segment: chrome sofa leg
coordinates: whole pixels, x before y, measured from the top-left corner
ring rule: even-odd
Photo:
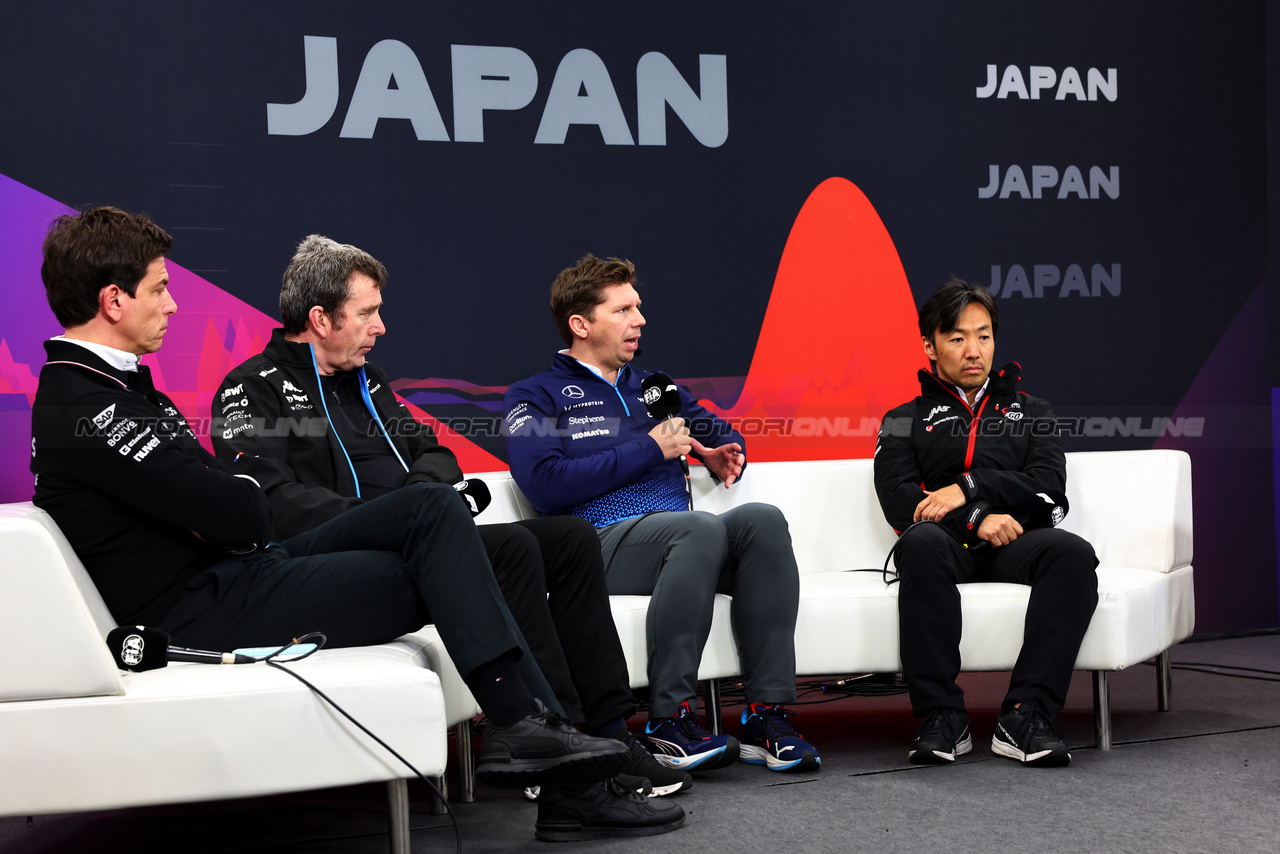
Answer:
[[[1109,671],[1093,671],[1095,738],[1095,746],[1102,751],[1110,751],[1112,744],[1111,717],[1111,707],[1109,689]]]
[[[1172,671],[1170,650],[1167,649],[1156,656],[1157,692],[1157,705],[1158,711],[1167,712],[1171,709]]]
[[[705,681],[706,714],[711,732],[715,735],[722,735],[721,712],[721,694],[719,681],[714,679]]]
[[[443,773],[436,777],[430,778],[432,784],[434,784],[438,792],[434,791],[430,792],[429,809],[430,814],[435,815],[444,815],[447,811],[446,803],[448,796],[448,786],[447,773]]]
[[[475,799],[475,760],[473,727],[470,719],[456,724],[455,729],[459,762],[458,769],[458,789],[457,802],[462,803],[473,803]]]
[[[409,812],[407,780],[398,779],[387,782],[389,817],[390,843],[391,854],[411,854]]]

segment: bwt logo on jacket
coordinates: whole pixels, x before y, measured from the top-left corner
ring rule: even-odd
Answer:
[[[723,145],[728,135],[726,55],[700,54],[697,93],[664,54],[652,51],[641,56],[635,68],[637,141],[617,96],[613,80],[601,57],[589,49],[574,49],[560,60],[547,93],[534,144],[563,144],[571,125],[595,125],[606,145],[665,146],[667,106],[700,144],[711,149]],[[339,138],[372,139],[381,119],[409,120],[417,140],[449,142],[451,138],[416,53],[402,41],[387,38],[369,48],[348,104]],[[539,91],[539,71],[532,58],[518,48],[474,45],[450,45],[454,142],[485,142],[485,111],[518,111],[530,105]],[[336,113],[340,99],[337,37],[304,36],[305,94],[297,103],[267,103],[267,134],[302,137],[322,130]]]

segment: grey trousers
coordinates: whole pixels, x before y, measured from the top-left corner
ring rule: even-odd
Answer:
[[[744,681],[748,702],[782,703],[796,700],[794,636],[799,598],[798,572],[785,516],[773,505],[749,503],[719,515],[700,511],[664,512],[626,520],[598,529],[606,570],[606,584],[610,595],[651,595],[647,618],[648,674],[650,682],[650,718],[670,717],[685,700],[695,709],[698,664],[712,624],[714,597],[718,591],[732,595],[732,624],[744,670]]]

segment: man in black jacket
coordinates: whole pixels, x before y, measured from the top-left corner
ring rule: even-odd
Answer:
[[[165,258],[173,239],[147,218],[108,207],[56,219],[45,241],[42,274],[51,307],[66,333],[46,343],[48,355],[33,406],[31,467],[37,481],[34,501],[57,521],[117,619],[153,624],[182,644],[211,648],[272,645],[307,630],[323,629],[332,647],[383,643],[433,621],[460,672],[495,726],[485,740],[476,774],[492,784],[518,786],[541,781],[577,786],[615,774],[626,752],[616,741],[583,736],[537,700],[552,697],[507,610],[463,500],[449,485],[421,483],[364,506],[308,533],[273,542],[269,501],[253,476],[206,453],[172,402],[155,388],[139,356],[159,350],[176,304],[169,292]],[[666,813],[635,797],[629,831],[662,832],[684,821],[678,806]]]
[[[214,400],[214,448],[223,461],[239,460],[260,481],[274,512],[278,534],[301,533],[403,486],[418,483],[457,483],[464,478],[454,453],[439,443],[430,427],[417,421],[393,393],[388,376],[366,357],[386,328],[380,313],[388,271],[366,251],[313,234],[300,243],[283,276],[280,303],[283,328],[274,330],[265,350],[228,373]],[[506,602],[568,717],[591,733],[626,741],[633,761],[624,775],[650,780],[655,794],[670,794],[692,785],[688,774],[658,764],[624,723],[634,710],[627,668],[609,606],[598,537],[590,524],[573,516],[552,516],[505,524],[480,525],[478,529]]]
[[[1012,362],[992,374],[994,344],[999,325],[998,309],[989,291],[954,278],[943,284],[919,310],[919,329],[933,372],[920,370],[921,396],[889,412],[883,423],[875,454],[875,484],[884,515],[901,536],[894,550],[899,579],[900,654],[915,716],[923,718],[908,758],[915,764],[945,764],[973,748],[962,693],[955,681],[960,669],[961,605],[957,583],[1001,580],[1031,585],[1024,640],[993,736],[992,751],[1032,766],[1066,766],[1071,758],[1053,720],[1064,704],[1075,658],[1097,602],[1096,558],[1089,542],[1054,527],[1065,513],[1065,460],[1049,403],[1015,390],[1021,367]]]

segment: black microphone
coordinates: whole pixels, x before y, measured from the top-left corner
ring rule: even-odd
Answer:
[[[646,377],[642,382],[642,399],[650,416],[660,421],[672,419],[679,415],[681,404],[678,388],[672,379],[664,373],[656,372]],[[686,456],[681,453],[679,460],[684,475],[688,480],[690,473]]]
[[[453,485],[465,502],[473,518],[477,516],[487,508],[492,500],[492,494],[485,481],[478,479],[462,480]]]
[[[106,640],[108,647],[119,669],[141,672],[166,666],[169,661],[217,664],[236,664],[255,663],[255,658],[235,653],[225,653],[169,646],[170,636],[162,630],[140,626],[122,626],[109,631]]]

